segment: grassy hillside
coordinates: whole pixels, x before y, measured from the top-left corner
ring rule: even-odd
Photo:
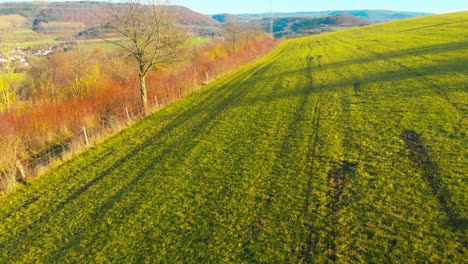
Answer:
[[[421,18],[287,41],[267,57],[208,86],[205,90],[167,108],[86,152],[48,174],[0,199],[0,263],[47,262],[122,263],[137,262],[199,262],[203,263],[244,262],[360,262],[383,263],[445,262],[462,263],[467,254],[467,169],[468,57],[468,12]]]

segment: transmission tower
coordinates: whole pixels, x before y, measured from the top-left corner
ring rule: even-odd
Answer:
[[[274,40],[274,21],[272,7],[272,0],[270,0],[270,20],[269,31],[271,35],[271,36]]]

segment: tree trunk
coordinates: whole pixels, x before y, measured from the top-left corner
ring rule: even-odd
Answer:
[[[146,116],[148,113],[148,104],[147,99],[146,80],[146,76],[145,74],[141,74],[139,75],[140,83],[140,92],[143,109],[143,114]]]
[[[234,50],[234,54],[237,54],[237,38],[235,37],[233,42]]]

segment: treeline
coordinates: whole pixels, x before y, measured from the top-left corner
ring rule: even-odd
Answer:
[[[123,125],[114,123],[115,117],[127,114],[137,115],[141,106],[137,81],[138,77],[133,68],[128,66],[132,63],[129,58],[116,51],[105,51],[101,49],[87,49],[83,47],[77,47],[67,51],[30,61],[31,67],[25,74],[26,85],[18,89],[17,97],[12,107],[0,113],[0,188],[4,190],[15,184],[18,178],[18,160],[26,167],[45,154],[53,147],[70,141],[74,135],[81,133],[84,126],[91,131],[109,132],[113,127]],[[278,44],[280,40],[274,40],[260,33],[243,38],[237,45],[235,53],[230,42],[220,41],[193,47],[192,56],[189,61],[154,71],[149,74],[147,80],[149,102],[153,109],[159,108],[187,95],[198,89],[203,85],[228,72],[267,53]]]
[[[59,32],[74,32],[82,30],[86,27],[83,23],[75,22],[46,22],[48,23],[40,22],[42,23],[35,24],[33,28],[36,32],[38,32],[48,34]]]

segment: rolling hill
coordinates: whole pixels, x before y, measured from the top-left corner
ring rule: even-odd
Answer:
[[[226,14],[222,14],[212,15],[211,17],[221,23],[238,23],[242,21],[241,18],[233,14],[229,14],[225,13]]]
[[[6,3],[0,3],[0,15],[9,15],[13,14],[22,16],[30,20],[31,28],[35,30],[50,33],[55,33],[55,28],[67,30],[75,30],[75,33],[84,29],[94,27],[100,23],[102,18],[106,18],[106,11],[105,9],[108,4],[104,2],[83,1],[75,2],[56,2]],[[180,24],[195,27],[211,27],[216,26],[220,23],[210,17],[196,12],[190,9],[180,6],[171,6],[171,10],[178,18]]]
[[[294,37],[319,34],[327,32],[331,32],[339,30],[346,29],[353,27],[363,26],[371,24],[370,22],[357,17],[345,14],[341,14],[333,16],[323,17],[317,17],[313,18],[309,17],[282,17],[273,19],[269,18],[255,19],[247,19],[231,14],[221,14],[217,15],[213,15],[212,18],[223,24],[234,23],[249,28],[259,28],[266,32],[271,32],[272,28],[275,38],[288,37]]]
[[[319,34],[339,30],[368,25],[371,23],[365,20],[346,14],[340,14],[340,15],[316,18],[298,17],[288,17],[275,19],[273,22],[273,30],[275,37],[279,38],[282,37],[293,37],[311,35]],[[267,18],[260,20],[260,27],[267,31],[269,30],[271,19]],[[250,22],[257,25],[256,20]]]
[[[443,262],[462,263],[466,260],[468,192],[466,155],[468,126],[468,67],[468,11],[387,23],[286,41],[268,56],[209,85],[203,90],[150,116],[134,126],[106,140],[40,178],[0,198],[0,263],[61,262],[97,263],[172,262],[194,263],[287,262],[390,263]]]
[[[287,13],[283,13],[277,12],[272,14],[275,18],[294,17],[307,17],[314,18],[321,17],[334,16],[338,15],[345,14],[358,17],[372,23],[378,23],[401,19],[422,16],[431,15],[427,13],[415,12],[394,11],[386,10],[331,10],[329,11],[301,12]],[[270,17],[270,14],[266,13],[260,14],[238,14],[239,17],[246,19],[253,19],[266,18]]]

